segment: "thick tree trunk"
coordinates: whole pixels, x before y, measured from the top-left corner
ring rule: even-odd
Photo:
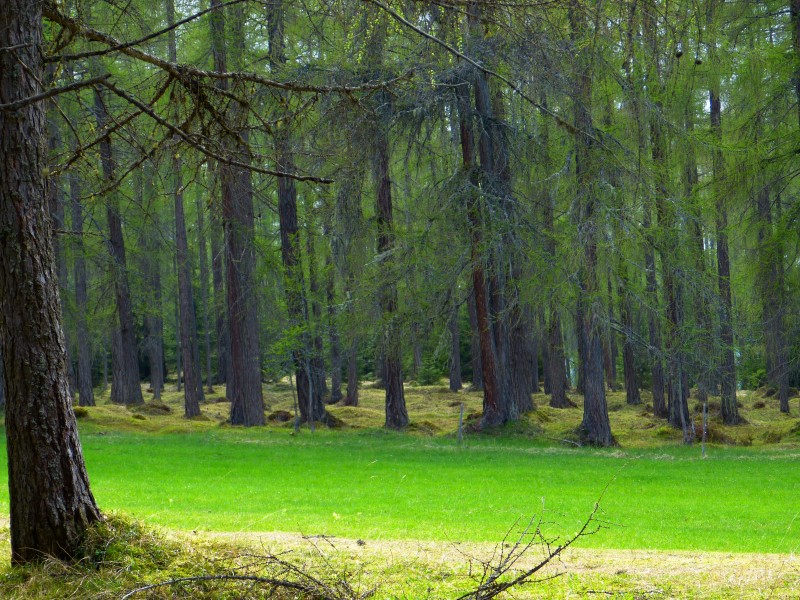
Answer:
[[[118,404],[133,405],[143,403],[139,374],[135,330],[127,268],[127,263],[118,193],[112,190],[107,197],[107,218],[109,233],[110,268],[115,287],[116,308],[119,325],[119,342],[114,349],[116,353],[112,354],[112,366],[111,401]],[[115,165],[110,138],[106,137],[100,141],[100,155],[104,180],[109,184],[114,181]],[[108,126],[109,118],[101,93],[96,90],[94,107],[98,131],[102,131]]]
[[[88,282],[83,235],[83,223],[84,219],[83,208],[80,201],[82,194],[80,175],[74,169],[69,172],[68,178],[72,220],[75,285],[77,356],[78,360],[77,379],[78,403],[82,406],[95,406],[92,381],[92,344],[88,324]]]
[[[231,403],[231,423],[236,425],[255,426],[265,424],[261,372],[257,293],[254,279],[255,255],[253,190],[250,172],[245,168],[223,165],[221,169],[222,215],[225,234],[225,254],[226,290],[230,359],[230,371],[227,375],[227,395]],[[247,129],[247,111],[235,102],[229,110],[230,121],[240,132],[236,139],[225,141],[229,148],[243,163],[250,163]],[[244,16],[242,4],[231,7],[233,17],[231,31],[232,69],[243,69],[244,33]],[[224,46],[223,38],[212,40],[215,51],[215,68],[220,71],[226,70],[224,54],[219,52]]]
[[[45,117],[43,103],[31,103],[13,112],[0,112],[0,304],[0,352],[6,397],[6,428],[12,565],[38,561],[50,556],[61,559],[74,559],[89,525],[102,518],[91,493],[70,401],[51,226],[47,213],[47,191],[45,187]],[[41,93],[42,22],[41,4],[32,0],[7,0],[0,4],[0,48],[11,49],[0,53],[0,104],[11,103]]]
[[[448,325],[451,343],[449,381],[449,387],[451,391],[457,392],[463,388],[461,369],[460,342],[459,313],[459,306],[455,301],[451,309],[451,314]]]

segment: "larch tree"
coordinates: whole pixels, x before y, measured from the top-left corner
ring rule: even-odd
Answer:
[[[12,564],[20,564],[42,560],[48,556],[65,559],[74,559],[89,526],[101,518],[89,485],[71,404],[53,242],[52,222],[48,214],[46,180],[46,124],[44,104],[35,97],[43,92],[42,16],[40,3],[30,0],[9,0],[0,6],[0,92],[0,255],[0,348],[6,394],[6,433],[8,453]]]

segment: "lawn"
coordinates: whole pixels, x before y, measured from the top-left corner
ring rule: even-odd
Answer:
[[[104,512],[116,511],[177,535],[189,554],[174,553],[174,562],[142,571],[141,559],[130,558],[88,580],[83,570],[62,579],[0,570],[0,593],[20,598],[68,595],[80,598],[110,597],[140,582],[163,579],[193,563],[198,571],[218,569],[213,556],[231,551],[203,547],[224,540],[295,550],[309,543],[298,536],[336,536],[335,560],[364,572],[367,584],[380,586],[382,597],[450,598],[465,586],[473,569],[462,551],[490,557],[494,544],[517,531],[532,517],[542,517],[547,535],[567,537],[577,531],[599,500],[600,531],[582,539],[560,568],[570,576],[530,590],[524,597],[593,597],[597,589],[617,591],[619,597],[732,598],[755,597],[794,598],[800,588],[800,565],[794,556],[800,548],[800,421],[780,414],[772,401],[757,394],[742,394],[740,400],[747,425],[728,429],[717,421],[712,406],[711,438],[706,458],[701,458],[700,445],[682,446],[679,434],[653,417],[648,406],[628,407],[618,393],[609,396],[610,416],[620,447],[602,450],[574,447],[572,432],[580,420],[581,409],[551,410],[542,395],[534,397],[539,408],[515,424],[489,435],[468,432],[462,445],[454,435],[462,402],[468,417],[480,411],[480,393],[451,393],[440,387],[406,387],[412,424],[408,433],[382,430],[382,391],[364,388],[360,408],[331,407],[339,428],[293,431],[292,422],[276,422],[274,417],[293,408],[290,387],[280,383],[265,388],[271,425],[247,430],[226,425],[227,405],[220,401],[204,404],[202,418],[189,421],[181,417],[181,395],[170,392],[163,401],[131,410],[101,401],[98,407],[78,410],[80,431],[94,493]],[[0,469],[0,515],[8,512],[6,469]],[[0,546],[8,548],[7,529],[0,532]]]
[[[543,513],[549,532],[565,536],[575,531],[599,499],[604,529],[581,543],[588,547],[628,549],[670,549],[784,553],[796,551],[800,540],[800,451],[768,447],[712,447],[707,458],[701,460],[699,446],[600,450],[559,446],[545,440],[510,434],[496,436],[472,435],[460,446],[452,436],[407,435],[367,429],[301,431],[293,435],[291,428],[239,429],[218,426],[168,433],[116,430],[82,421],[82,438],[93,489],[100,506],[107,511],[120,511],[148,522],[180,530],[230,532],[280,531],[382,540],[496,541],[518,521]],[[7,487],[0,479],[0,512],[7,512]]]

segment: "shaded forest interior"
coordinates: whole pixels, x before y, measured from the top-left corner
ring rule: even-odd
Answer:
[[[263,382],[291,378],[299,421],[329,423],[328,404],[359,406],[359,385],[368,380],[385,390],[385,427],[404,430],[409,424],[404,382],[435,383],[447,376],[453,393],[467,386],[484,393],[478,429],[504,425],[535,409],[531,394],[545,392],[551,408],[571,407],[570,390],[582,395],[581,442],[614,445],[606,393],[624,389],[627,404],[643,403],[691,442],[698,431],[694,402],[711,405],[711,417],[731,426],[741,422],[736,390],[762,388],[783,413],[800,382],[798,141],[800,128],[800,4],[791,2],[700,1],[410,2],[176,2],[115,4],[79,1],[44,5],[46,85],[59,92],[47,101],[48,186],[71,385],[76,405],[94,405],[94,387],[111,385],[111,401],[128,406],[159,399],[168,381],[183,391],[185,416],[197,416],[216,385],[225,384],[231,424],[262,425],[266,421]]]

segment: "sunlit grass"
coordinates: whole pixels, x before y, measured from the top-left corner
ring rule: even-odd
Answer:
[[[329,407],[344,425],[333,431],[319,425],[313,435],[305,425],[295,435],[292,421],[249,430],[226,425],[228,405],[212,401],[203,407],[205,419],[188,421],[181,416],[181,395],[170,391],[163,398],[173,412],[131,410],[106,404],[83,411],[79,422],[94,493],[104,510],[119,510],[151,523],[184,530],[245,532],[287,531],[370,539],[406,539],[479,542],[499,540],[516,521],[543,511],[553,534],[571,534],[599,499],[607,527],[582,543],[591,547],[786,552],[798,550],[797,517],[800,513],[797,419],[780,415],[775,408],[752,409],[753,398],[742,396],[743,411],[750,424],[735,429],[713,424],[717,435],[751,447],[711,445],[707,459],[701,459],[699,445],[683,447],[679,435],[648,414],[645,407],[627,407],[621,394],[610,395],[611,419],[621,448],[597,450],[572,446],[572,430],[580,422],[581,409],[554,410],[546,406],[544,396],[537,397],[537,410],[495,435],[469,434],[460,446],[455,435],[461,401],[467,415],[480,411],[481,394],[451,393],[442,387],[406,388],[414,434],[382,431],[381,390],[363,389],[361,408]],[[267,386],[268,413],[292,409],[292,390],[287,384]],[[781,445],[764,445],[764,433],[778,431]],[[7,513],[7,495],[1,485],[0,511]]]

